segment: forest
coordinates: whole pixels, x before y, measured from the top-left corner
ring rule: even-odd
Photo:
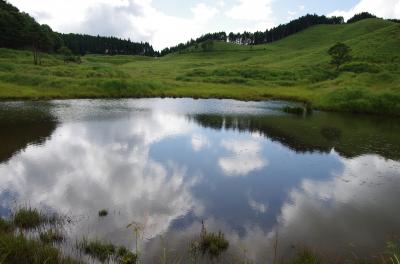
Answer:
[[[47,25],[42,25],[37,22],[28,14],[21,12],[15,7],[4,0],[0,0],[0,47],[6,48],[32,50],[35,57],[38,56],[38,52],[52,53],[57,52],[64,46],[71,50],[76,55],[94,54],[129,55],[135,55],[156,56],[157,54],[149,43],[138,43],[113,37],[106,37],[75,34],[63,34],[55,32]]]

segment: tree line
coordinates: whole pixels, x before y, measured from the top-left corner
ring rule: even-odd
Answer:
[[[21,12],[15,7],[4,0],[0,0],[0,47],[19,49],[29,49],[33,51],[35,64],[40,64],[40,52],[57,52],[61,50],[63,54],[70,54],[68,48],[74,55],[84,55],[89,53],[96,54],[125,55],[164,56],[171,53],[181,52],[192,46],[197,48],[200,46],[201,50],[208,51],[212,49],[212,41],[221,41],[245,45],[254,45],[270,43],[284,38],[316,25],[327,24],[341,24],[345,23],[343,17],[329,17],[309,14],[299,18],[265,31],[234,33],[219,32],[206,34],[196,39],[192,39],[186,43],[182,43],[172,47],[163,49],[161,52],[155,51],[149,43],[145,42],[140,43],[114,37],[110,37],[94,36],[82,34],[62,34],[55,32],[47,25],[41,25],[34,20],[29,14]],[[364,12],[356,15],[347,21],[347,23],[353,23],[368,18],[374,18],[377,16]],[[395,23],[399,20],[391,20]]]
[[[34,64],[40,64],[40,52],[56,52],[62,49],[65,53],[65,47],[69,49],[76,55],[84,55],[88,53],[103,54],[113,54],[156,56],[158,54],[149,43],[138,43],[113,37],[105,37],[75,34],[62,34],[55,32],[47,25],[41,25],[32,17],[29,14],[19,11],[19,9],[4,0],[0,0],[0,47],[16,49],[28,49],[33,51],[34,59]]]
[[[130,40],[121,39],[114,37],[110,37],[94,36],[83,34],[74,34],[60,34],[62,40],[65,46],[69,48],[74,54],[84,55],[88,53],[98,54],[121,55],[136,55],[153,56],[157,56],[158,54],[149,43],[145,42],[146,43],[140,42],[141,43],[133,42]]]
[[[161,56],[171,53],[182,51],[193,45],[199,44],[206,41],[213,41],[218,40],[243,45],[250,45],[267,44],[284,38],[299,32],[315,25],[326,24],[340,24],[344,23],[343,17],[328,17],[308,14],[308,15],[301,17],[286,24],[283,24],[263,32],[259,31],[253,33],[249,32],[237,33],[232,32],[228,34],[225,32],[210,33],[202,36],[195,40],[191,40],[186,43],[182,43],[176,46],[162,50],[161,52]]]
[[[173,47],[167,48],[161,51],[161,56],[171,53],[183,51],[189,47],[199,45],[203,42],[218,40],[243,45],[253,45],[266,44],[277,41],[316,25],[328,24],[332,25],[339,24],[343,24],[346,22],[342,16],[334,17],[319,16],[315,14],[307,14],[286,24],[282,24],[269,30],[253,32],[234,33],[232,32],[228,34],[224,32],[212,33],[206,34],[195,40],[191,40]],[[361,20],[369,18],[377,18],[376,16],[366,12],[355,15],[345,23],[354,23]],[[396,19],[388,19],[393,22],[400,22]]]

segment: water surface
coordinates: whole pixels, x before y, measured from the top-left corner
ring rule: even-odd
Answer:
[[[202,220],[210,231],[223,231],[230,242],[228,257],[249,258],[259,263],[271,260],[273,247],[278,235],[278,256],[287,257],[299,246],[308,246],[332,255],[363,254],[374,254],[383,250],[388,239],[400,234],[400,213],[398,209],[400,178],[400,122],[396,118],[316,112],[307,117],[284,114],[279,110],[285,102],[241,102],[228,100],[156,99],[126,100],[81,100],[38,102],[8,102],[0,104],[0,213],[6,217],[16,205],[27,204],[47,210],[54,210],[71,217],[73,221],[66,227],[72,240],[83,236],[96,237],[135,248],[135,237],[127,225],[137,223],[143,226],[143,236],[140,241],[144,259],[150,262],[158,260],[164,247],[170,250],[170,255],[177,255],[187,251],[188,242],[199,235]],[[111,212],[108,217],[99,220],[98,211],[105,208]]]

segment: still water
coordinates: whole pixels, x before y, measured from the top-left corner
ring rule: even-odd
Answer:
[[[270,261],[277,240],[279,257],[289,256],[299,246],[307,246],[333,256],[382,252],[387,241],[400,234],[400,121],[395,118],[316,112],[306,117],[285,114],[278,110],[287,103],[281,102],[241,102],[228,100],[156,99],[124,100],[81,100],[38,102],[0,102],[0,214],[6,217],[15,206],[23,204],[68,215],[72,220],[66,228],[71,240],[85,236],[100,238],[135,249],[136,239],[131,229],[126,226],[137,222],[144,229],[139,244],[144,260],[151,263],[159,259],[162,250],[166,249],[172,258],[184,253],[190,240],[199,235],[202,220],[210,231],[223,231],[230,244],[228,255],[234,258],[251,259],[257,263]],[[101,220],[98,216],[98,211],[105,208],[111,213]]]

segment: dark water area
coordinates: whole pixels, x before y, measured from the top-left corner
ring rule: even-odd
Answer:
[[[66,228],[72,242],[84,236],[102,239],[134,249],[137,238],[129,224],[140,226],[141,234],[138,240],[143,260],[147,263],[157,262],[165,248],[174,259],[186,255],[188,243],[199,235],[203,220],[208,230],[223,232],[231,244],[224,260],[248,258],[259,264],[271,261],[275,245],[278,240],[278,256],[282,258],[289,256],[300,246],[306,246],[335,257],[354,254],[373,255],[385,249],[386,242],[400,235],[400,215],[398,203],[400,196],[400,123],[398,118],[319,112],[304,116],[283,113],[280,109],[288,104],[284,102],[243,102],[228,100],[158,99],[132,99],[126,100],[81,100],[38,102],[0,102],[0,214],[6,217],[17,206],[23,204],[68,215],[73,221]],[[97,212],[106,208],[110,214],[100,219]]]

